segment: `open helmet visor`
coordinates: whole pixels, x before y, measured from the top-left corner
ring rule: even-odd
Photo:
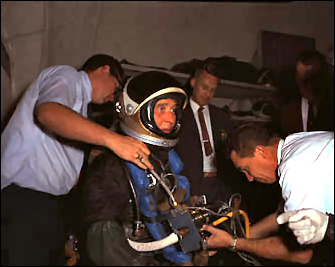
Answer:
[[[146,129],[158,135],[166,138],[173,139],[177,137],[179,133],[180,127],[180,122],[184,105],[186,101],[186,95],[176,92],[169,92],[171,93],[166,93],[158,96],[150,100],[143,105],[140,110],[140,116],[141,122]],[[154,116],[155,108],[160,99],[172,99],[176,101],[174,112],[175,120],[174,124],[169,133],[163,132],[158,126],[155,120]]]

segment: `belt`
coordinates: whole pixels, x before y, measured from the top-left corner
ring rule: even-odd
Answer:
[[[216,177],[217,176],[217,172],[204,172],[204,177]]]

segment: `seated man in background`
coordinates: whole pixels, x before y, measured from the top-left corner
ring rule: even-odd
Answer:
[[[250,228],[250,239],[232,237],[226,232],[206,225],[202,228],[213,234],[208,239],[208,246],[213,247],[230,247],[234,250],[240,250],[255,254],[260,257],[277,260],[325,265],[334,265],[333,243],[326,239],[316,245],[308,246],[300,246],[292,234],[284,232],[278,235],[273,235],[281,229],[276,219],[281,212],[310,208],[326,213],[334,214],[334,133],[325,131],[315,132],[303,132],[290,135],[284,139],[280,138],[278,134],[270,129],[256,123],[249,122],[240,125],[230,132],[228,136],[228,153],[237,168],[245,174],[250,182],[254,180],[264,183],[274,183],[278,178],[282,189],[282,196],[284,203],[279,207],[278,211],[268,216]]]
[[[187,178],[179,174],[183,166],[179,158],[173,149],[178,140],[180,125],[180,118],[187,101],[185,92],[174,78],[163,72],[152,71],[141,74],[130,79],[125,86],[117,106],[120,116],[120,120],[116,125],[122,133],[144,142],[150,150],[150,161],[153,165],[153,169],[142,170],[129,161],[124,161],[111,151],[104,152],[99,155],[89,164],[86,175],[83,179],[82,196],[86,209],[85,216],[87,238],[86,243],[87,252],[90,260],[97,265],[120,265],[124,266],[141,265],[159,265],[163,262],[178,265],[192,265],[192,256],[180,250],[174,245],[161,248],[160,252],[145,253],[136,251],[127,242],[127,237],[136,236],[137,240],[161,240],[168,236],[168,232],[160,219],[165,216],[168,210],[188,199],[190,195],[189,184]],[[143,154],[139,152],[138,161],[142,161]]]

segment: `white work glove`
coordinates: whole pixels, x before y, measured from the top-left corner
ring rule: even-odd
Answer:
[[[329,218],[327,214],[321,212],[314,209],[302,209],[295,211],[290,211],[282,214],[277,217],[278,224],[283,224],[287,222],[289,227],[297,238],[297,241],[301,244],[314,244],[322,241],[325,235],[328,223]]]

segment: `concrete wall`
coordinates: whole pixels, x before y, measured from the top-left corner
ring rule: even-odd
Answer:
[[[120,60],[125,59],[136,64],[150,66],[158,66],[170,68],[177,63],[195,58],[202,59],[227,55],[242,61],[250,62],[254,53],[257,49],[257,37],[261,29],[316,38],[316,47],[320,52],[327,53],[329,46],[334,43],[334,1],[294,1],[290,3],[198,2],[140,1],[1,1],[1,38],[11,59],[12,78],[1,84],[1,96],[5,96],[1,104],[1,122],[2,126],[4,115],[41,70],[47,66],[59,64],[80,65],[93,53],[108,53]],[[6,74],[1,70],[1,77]]]
[[[326,1],[306,1],[278,4],[190,2],[146,1],[113,1],[87,2],[52,2],[51,21],[52,33],[50,37],[51,55],[57,55],[52,57],[52,64],[58,64],[72,60],[79,64],[92,52],[102,52],[109,53],[120,59],[126,59],[137,64],[144,65],[159,66],[170,68],[176,63],[197,58],[202,59],[211,56],[229,55],[243,61],[249,62],[257,47],[257,36],[260,31],[264,30],[315,37],[317,49],[325,53],[334,40],[334,3]]]
[[[1,40],[5,47],[10,58],[10,68],[11,78],[1,68],[1,130],[15,107],[15,105],[26,89],[40,71],[48,65],[47,60],[48,47],[47,44],[47,21],[46,17],[48,13],[45,1],[1,1]]]

